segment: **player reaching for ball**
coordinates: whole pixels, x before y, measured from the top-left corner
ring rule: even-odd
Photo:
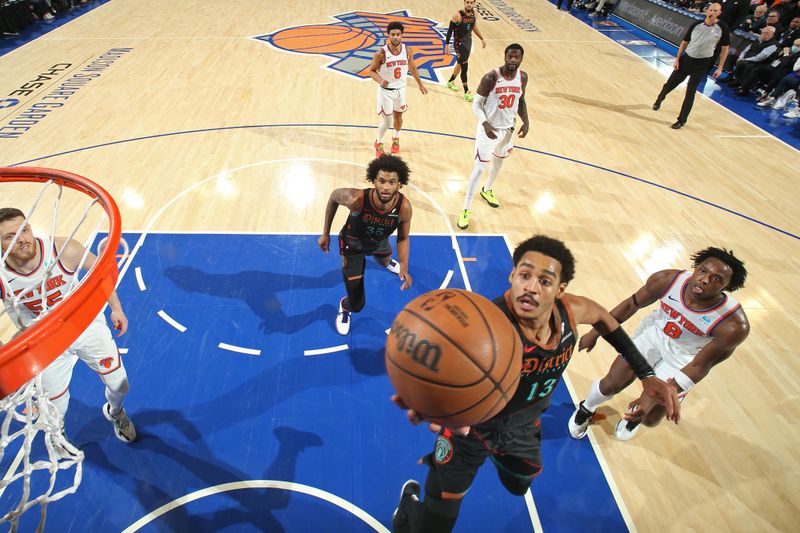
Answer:
[[[387,155],[373,160],[367,167],[366,180],[374,186],[366,189],[346,188],[335,189],[331,194],[326,208],[323,233],[318,240],[318,245],[322,251],[329,253],[331,225],[339,205],[347,207],[350,212],[346,222],[339,234],[339,246],[343,275],[347,296],[340,300],[335,325],[339,335],[348,335],[350,328],[351,313],[358,313],[365,306],[364,275],[367,255],[372,255],[382,265],[402,280],[401,291],[411,286],[412,278],[408,272],[409,236],[412,213],[411,204],[399,190],[408,183],[410,171],[407,165],[401,158]],[[391,258],[392,251],[388,238],[397,229],[397,261]]]
[[[526,493],[533,479],[541,470],[540,444],[541,440],[540,416],[549,405],[551,396],[572,356],[577,340],[577,324],[590,324],[620,353],[641,380],[645,395],[666,409],[667,417],[677,423],[680,409],[675,389],[655,377],[653,370],[612,315],[593,300],[565,292],[574,274],[574,258],[563,242],[543,235],[537,235],[520,244],[513,253],[514,266],[509,277],[511,288],[495,301],[520,334],[523,344],[523,356],[519,385],[505,408],[489,420],[468,428],[439,428],[432,424],[432,429],[438,430],[434,451],[422,460],[429,466],[424,500],[420,500],[420,485],[414,480],[407,481],[402,488],[400,502],[393,516],[394,532],[449,532],[454,527],[462,501],[480,467],[487,458],[491,459],[504,486],[513,494],[522,496]],[[412,423],[420,423],[423,419],[410,409],[407,414]],[[402,399],[396,396],[392,398],[400,407],[407,408]]]

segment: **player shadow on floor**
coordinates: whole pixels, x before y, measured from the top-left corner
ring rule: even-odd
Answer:
[[[86,455],[85,468],[106,470],[109,479],[138,499],[144,515],[197,489],[251,479],[252,475],[241,471],[215,457],[213,451],[200,439],[193,439],[189,447],[171,443],[160,435],[149,433],[146,428],[155,428],[146,422],[135,444],[130,447],[131,452],[124,468],[119,466],[119,461],[107,456],[105,447],[96,440],[80,446]],[[157,530],[214,532],[239,524],[249,524],[262,531],[290,531],[275,516],[275,512],[287,509],[291,500],[291,491],[272,488],[242,488],[213,496],[209,505],[215,510],[201,511],[203,503],[176,507],[152,521]],[[278,427],[272,431],[279,445],[274,459],[260,477],[265,480],[294,481],[297,461],[301,452],[310,447],[320,447],[325,444],[319,435],[286,427]],[[200,435],[198,430],[177,411],[170,411],[166,419],[158,410],[137,412],[137,421],[145,422],[152,418],[180,427],[184,433]],[[164,474],[168,472],[172,481],[186,477],[187,487],[163,487]],[[175,471],[165,465],[162,460],[178,465],[181,471]],[[312,500],[311,504],[326,508],[331,506]],[[112,438],[108,446],[122,445]],[[303,501],[304,514],[310,503]],[[314,513],[324,513],[326,509],[322,508]],[[79,433],[87,433],[83,427]]]
[[[655,116],[650,104],[645,103],[633,104],[614,104],[603,100],[587,98],[572,94],[553,92],[543,92],[542,95],[548,98],[556,98],[595,108],[599,108],[640,120],[649,122],[660,125],[668,125],[672,123],[672,120],[668,120]],[[654,95],[653,100],[656,100]],[[637,112],[642,111],[643,113]]]
[[[285,306],[278,297],[276,293],[303,290],[328,289],[341,282],[341,272],[337,270],[329,271],[315,277],[289,273],[278,273],[262,271],[248,271],[226,274],[210,273],[191,266],[174,266],[165,269],[164,275],[180,289],[187,292],[243,301],[262,321],[259,327],[262,332],[267,333],[276,331],[290,334],[300,331],[312,323],[325,318],[317,309],[296,315],[289,315],[286,310],[293,302]]]

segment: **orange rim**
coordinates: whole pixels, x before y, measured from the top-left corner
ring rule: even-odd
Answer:
[[[98,200],[108,216],[109,222],[108,240],[106,247],[79,287],[41,320],[0,348],[0,399],[17,390],[45,368],[59,355],[64,352],[95,318],[115,289],[118,273],[116,259],[116,252],[119,246],[121,231],[121,217],[117,205],[105,189],[88,179],[75,174],[59,170],[33,167],[18,167],[0,168],[0,183],[11,182],[46,182],[51,180],[56,183],[80,192]]]

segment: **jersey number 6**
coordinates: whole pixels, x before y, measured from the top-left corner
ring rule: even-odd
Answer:
[[[400,79],[402,74],[402,71],[400,67],[396,67],[393,72],[394,78],[396,79]]]

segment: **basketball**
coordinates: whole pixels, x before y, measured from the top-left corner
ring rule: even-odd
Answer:
[[[489,419],[502,410],[514,394],[519,382],[522,359],[522,342],[512,323],[494,303],[477,294],[457,289],[444,289],[430,292],[411,301],[395,318],[387,338],[385,358],[388,375],[397,393],[404,402],[427,420],[451,427],[470,426]]]
[[[271,42],[275,45],[290,51],[309,53],[337,53],[358,50],[375,44],[378,40],[373,34],[366,30],[354,27],[331,25],[311,25],[284,29],[272,35]]]

